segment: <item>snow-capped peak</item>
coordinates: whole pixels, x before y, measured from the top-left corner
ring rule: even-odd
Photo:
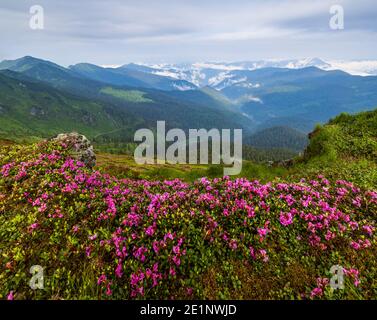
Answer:
[[[327,61],[317,58],[303,58],[305,59],[276,60],[278,59],[236,62],[202,62],[179,64],[168,64],[164,63],[156,64],[138,64],[145,67],[145,72],[149,72],[157,75],[164,76],[179,80],[185,80],[199,87],[209,86],[218,90],[221,90],[228,86],[236,85],[250,88],[260,86],[256,83],[249,83],[241,77],[236,75],[236,73],[245,70],[253,70],[270,67],[277,68],[284,68],[297,69],[309,67],[316,67],[325,70],[341,70],[354,75],[360,75],[364,76],[371,75],[377,75],[377,60],[353,61]]]

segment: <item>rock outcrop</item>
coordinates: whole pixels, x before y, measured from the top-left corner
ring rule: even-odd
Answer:
[[[63,133],[56,136],[51,139],[52,141],[56,141],[64,143],[71,149],[73,158],[84,163],[87,167],[92,168],[96,165],[96,156],[94,152],[93,146],[89,140],[83,135],[74,132],[70,133]]]

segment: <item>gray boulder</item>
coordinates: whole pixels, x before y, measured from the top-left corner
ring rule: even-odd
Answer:
[[[94,152],[93,146],[89,140],[83,135],[73,132],[71,133],[65,133],[59,134],[51,139],[52,141],[56,141],[64,143],[68,145],[68,147],[71,151],[71,156],[75,159],[84,163],[87,167],[92,168],[96,165],[96,156]]]

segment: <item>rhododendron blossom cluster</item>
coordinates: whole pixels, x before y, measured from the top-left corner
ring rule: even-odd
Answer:
[[[209,266],[225,259],[237,259],[249,265],[251,269],[270,264],[282,251],[293,257],[300,254],[310,256],[307,252],[315,252],[319,255],[329,255],[339,247],[356,255],[375,246],[375,216],[377,208],[377,192],[365,191],[346,181],[330,181],[322,177],[309,181],[300,181],[296,183],[275,182],[263,183],[242,178],[232,180],[228,177],[211,179],[203,178],[193,183],[186,183],[178,179],[170,181],[155,181],[120,179],[85,168],[84,164],[71,159],[62,145],[41,145],[34,153],[2,164],[0,174],[3,184],[0,192],[6,197],[1,203],[1,215],[9,214],[12,205],[22,207],[25,223],[19,222],[26,232],[13,245],[20,250],[32,250],[38,256],[28,257],[40,265],[54,262],[56,266],[61,266],[61,261],[69,259],[90,265],[100,297],[108,298],[121,296],[125,298],[160,297],[171,297],[165,292],[182,288],[185,293],[193,294],[192,288]],[[308,298],[321,297],[328,280],[316,279],[319,275],[319,270],[307,287],[317,284],[316,288],[306,292]],[[363,275],[345,261],[346,275],[352,278],[356,287]],[[5,253],[7,262],[23,265],[11,247]],[[12,298],[25,289],[10,281],[11,287],[7,289],[8,298]],[[17,272],[15,268],[8,271],[8,277]],[[50,242],[42,247],[46,238]]]

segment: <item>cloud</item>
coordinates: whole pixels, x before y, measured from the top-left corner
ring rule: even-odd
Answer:
[[[51,59],[66,65],[81,61],[89,61],[100,64],[120,64],[131,61],[162,62],[173,62],[199,60],[246,60],[270,58],[290,58],[312,56],[335,59],[366,58],[373,59],[377,48],[376,41],[370,41],[376,36],[377,28],[376,22],[377,10],[373,0],[338,0],[337,3],[343,5],[345,12],[345,30],[338,32],[329,29],[328,23],[330,18],[329,7],[334,4],[333,0],[314,1],[310,0],[216,0],[187,0],[183,1],[155,0],[86,0],[76,1],[40,0],[37,2],[45,8],[45,30],[35,31],[28,28],[29,8],[36,2],[29,0],[2,0],[0,6],[0,29],[1,39],[0,58],[13,58],[24,55],[34,55]]]

